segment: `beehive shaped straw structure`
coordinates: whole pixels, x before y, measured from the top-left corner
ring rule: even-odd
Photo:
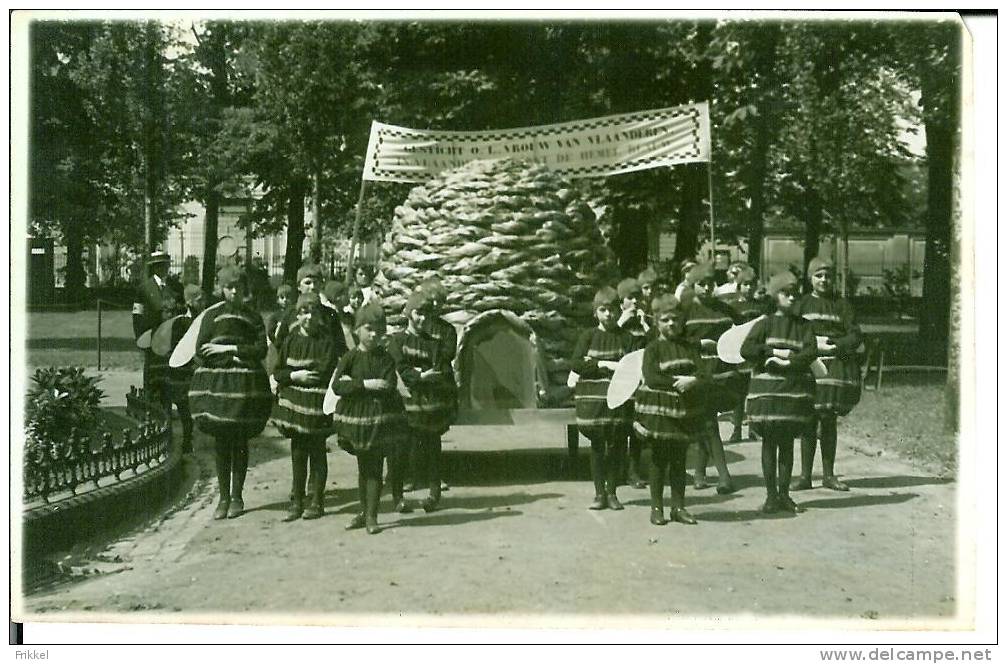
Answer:
[[[569,368],[568,358],[579,331],[593,323],[591,300],[599,285],[613,283],[616,277],[615,258],[602,238],[590,207],[578,198],[570,183],[540,164],[511,160],[473,161],[412,189],[405,202],[396,209],[393,223],[384,243],[375,284],[390,314],[389,323],[396,327],[404,324],[401,312],[407,295],[425,278],[438,276],[448,291],[444,318],[461,326],[483,312],[499,309],[512,312],[532,327],[547,370],[549,387],[555,398],[564,393]]]

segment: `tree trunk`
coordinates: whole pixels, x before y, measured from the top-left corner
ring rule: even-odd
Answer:
[[[683,260],[696,258],[700,242],[700,234],[704,220],[709,219],[709,212],[704,200],[704,193],[708,188],[708,182],[705,171],[706,166],[700,164],[684,165],[682,174],[684,197],[679,213],[674,260],[679,263]],[[703,261],[709,257],[698,257]]]
[[[809,264],[819,254],[820,246],[820,236],[823,218],[822,200],[816,189],[810,185],[806,185],[805,206],[805,229],[802,274],[806,275]]]
[[[86,274],[82,257],[84,246],[79,223],[70,222],[63,229],[63,234],[66,247],[66,264],[64,292],[67,304],[75,304],[81,302],[85,297]]]
[[[287,223],[286,244],[284,261],[283,276],[285,282],[292,283],[296,280],[296,274],[301,265],[303,245],[305,239],[304,218],[304,211],[305,185],[301,180],[291,184],[287,212]]]
[[[951,237],[951,210],[953,183],[952,163],[955,146],[954,135],[955,129],[944,122],[930,121],[925,123],[927,151],[928,185],[926,228],[926,247],[924,260],[923,291],[920,325],[920,338],[932,360],[939,364],[944,363],[948,340],[951,281],[949,254]]]
[[[158,42],[156,32],[159,28],[153,21],[148,21],[145,26],[144,88],[145,92],[143,115],[144,173],[144,265],[154,246],[156,217],[155,206],[157,195],[157,174],[159,167],[156,145],[156,120],[158,93],[158,71],[159,64]]]
[[[949,318],[948,369],[945,387],[945,429],[956,434],[959,429],[960,365],[960,349],[963,341],[960,337],[961,307],[961,262],[960,233],[961,213],[960,190],[955,186],[952,193],[950,260],[950,303]],[[956,156],[953,160],[953,168],[954,182],[960,182],[960,163]]]
[[[761,254],[764,235],[764,221],[766,206],[766,185],[769,149],[772,141],[772,131],[775,126],[772,116],[774,101],[765,90],[774,90],[777,45],[779,40],[781,29],[779,24],[770,23],[765,26],[765,32],[759,36],[757,54],[757,72],[761,80],[766,81],[763,91],[759,93],[756,106],[757,112],[755,119],[755,143],[749,166],[749,190],[751,194],[751,202],[746,223],[749,243],[747,261],[759,273],[761,269]]]
[[[219,226],[219,215],[220,195],[214,186],[210,186],[206,199],[206,207],[204,225],[204,234],[203,257],[201,286],[205,293],[211,293],[215,287],[216,269],[216,261]]]
[[[312,261],[317,264],[320,264],[322,259],[322,247],[321,243],[322,237],[321,203],[320,198],[320,171],[316,168],[312,174],[312,209],[313,219],[311,236],[310,241],[310,256]]]

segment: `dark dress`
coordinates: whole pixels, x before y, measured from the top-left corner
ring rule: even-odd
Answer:
[[[238,303],[229,302],[208,311],[204,317],[199,331],[195,359],[197,367],[190,383],[189,400],[193,418],[201,430],[215,437],[251,438],[262,432],[269,417],[272,399],[266,373],[262,365],[266,352],[265,330],[260,314]],[[202,345],[208,343],[237,344],[237,352],[203,356]]]
[[[708,392],[708,409],[712,415],[731,410],[741,403],[744,396],[745,379],[737,366],[728,364],[719,359],[714,344],[708,350],[702,348],[701,341],[706,340],[716,342],[722,334],[731,328],[740,318],[730,306],[716,298],[706,298],[702,300],[696,299],[689,308],[685,326],[685,336],[700,346],[700,360],[705,373],[709,374],[713,381],[713,387]]]
[[[323,413],[323,404],[328,385],[341,355],[335,341],[325,332],[319,335],[303,335],[297,330],[287,335],[278,354],[277,367],[273,374],[279,387],[277,402],[273,410],[272,422],[284,437],[305,436],[327,437],[336,430],[332,417]],[[320,376],[316,385],[305,385],[291,382],[291,373],[297,370],[316,371]]]
[[[391,454],[407,432],[403,402],[397,390],[396,366],[392,356],[382,348],[375,348],[366,352],[357,347],[344,355],[338,363],[332,382],[333,390],[340,398],[336,406],[334,417],[340,447],[353,454],[364,452],[378,452],[384,455]],[[362,382],[367,379],[383,379],[389,384],[387,389],[379,391],[365,389]]]
[[[644,351],[643,366],[643,382],[636,392],[635,400],[634,430],[653,447],[668,445],[687,445],[694,440],[708,414],[705,402],[712,383],[705,371],[695,343],[680,336],[675,336],[667,339],[659,338],[651,342]],[[684,376],[695,376],[699,379],[697,383],[683,393],[674,388],[675,379]]]
[[[168,367],[166,371],[166,382],[168,394],[171,402],[176,404],[188,402],[188,394],[195,369],[195,362],[191,360],[181,367]],[[189,311],[187,313],[177,317],[172,323],[171,336],[171,348],[174,349],[192,324],[193,317]]]
[[[411,393],[403,400],[409,427],[438,436],[446,433],[457,417],[457,406],[458,390],[455,382],[450,359],[443,351],[443,345],[439,340],[424,334],[419,334],[406,330],[393,336],[387,350],[396,363],[398,374]],[[431,369],[439,371],[438,375],[421,380],[421,373]]]
[[[815,410],[819,412],[846,416],[861,399],[861,379],[860,364],[857,352],[863,341],[863,337],[852,308],[846,300],[841,298],[822,298],[809,293],[798,304],[798,312],[810,325],[814,335],[827,337],[837,348],[830,353],[819,352],[819,356],[828,371],[826,377],[816,378]]]
[[[816,342],[810,326],[802,319],[794,315],[777,312],[756,323],[741,346],[741,355],[753,365],[753,371],[746,406],[750,427],[764,437],[766,430],[793,438],[806,432],[813,420],[815,383],[810,367],[816,356]],[[773,355],[773,349],[788,349],[792,351],[789,366],[783,367],[773,364],[766,365],[766,360]]]
[[[628,402],[613,410],[607,406],[607,395],[613,371],[599,366],[598,361],[618,362],[632,349],[634,342],[631,333],[621,330],[607,331],[594,327],[583,332],[576,343],[570,362],[572,370],[580,375],[574,393],[577,426],[580,432],[592,441],[611,440],[620,435],[625,436],[628,431],[632,410],[632,403]]]

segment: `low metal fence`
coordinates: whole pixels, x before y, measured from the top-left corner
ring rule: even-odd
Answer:
[[[24,502],[41,498],[47,504],[51,496],[67,492],[77,495],[80,491],[98,488],[100,480],[114,478],[117,482],[126,471],[138,474],[142,466],[148,470],[165,462],[171,449],[171,429],[166,421],[151,418],[143,421],[138,427],[122,430],[120,438],[115,440],[110,432],[103,432],[97,441],[90,435],[83,434],[76,429],[70,430],[68,440],[62,443],[29,444],[25,450],[24,469]]]

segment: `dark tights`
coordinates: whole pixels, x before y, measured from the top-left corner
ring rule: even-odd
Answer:
[[[707,465],[711,457],[718,472],[718,483],[723,486],[728,486],[732,484],[719,427],[719,423],[716,414],[705,422],[699,435],[703,438],[698,446],[695,470],[697,484],[705,478]]]
[[[626,435],[607,434],[597,439],[591,440],[591,472],[596,494],[597,496],[614,495],[621,476],[626,449]]]
[[[762,468],[768,498],[772,498],[789,495],[789,487],[793,469],[793,437],[788,434],[783,434],[774,431],[770,428],[764,428],[762,439]]]
[[[384,458],[380,452],[370,451],[366,452],[358,452],[356,456],[358,469],[358,486],[360,505],[360,513],[364,515],[368,524],[376,524],[382,486],[382,473]]]
[[[651,507],[663,511],[664,506],[663,495],[666,476],[671,489],[671,498],[670,507],[675,508],[684,508],[684,501],[686,478],[686,457],[688,444],[677,442],[656,442],[651,446],[650,483]]]
[[[829,478],[834,477],[835,473],[834,467],[837,450],[837,419],[834,413],[818,413],[816,420],[816,424],[811,427],[810,432],[801,437],[801,477],[806,480],[811,481],[816,450],[816,430],[821,444],[823,471],[823,478]]]
[[[311,497],[319,502],[323,500],[328,471],[325,437],[319,436],[299,435],[291,438],[291,455],[293,475],[291,494],[291,500],[296,501],[302,500],[305,494],[305,485],[308,484]]]
[[[222,501],[234,499],[242,499],[242,493],[248,466],[248,440],[219,436],[215,440],[215,462],[220,496]]]
[[[630,430],[629,434],[628,477],[629,481],[633,483],[641,480],[643,475],[642,452],[644,447],[643,442],[639,438],[634,431]]]
[[[415,486],[420,487],[425,480],[432,499],[439,500],[441,495],[441,458],[442,442],[440,436],[431,432],[411,428],[409,440],[398,448],[389,458],[388,480],[391,485],[393,499],[396,503],[403,499],[403,486],[404,478],[408,471]]]

